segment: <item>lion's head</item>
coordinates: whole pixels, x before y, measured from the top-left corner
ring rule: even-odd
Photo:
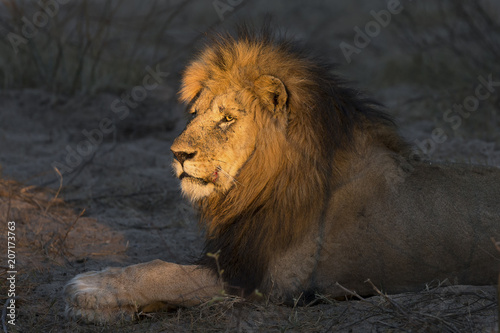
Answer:
[[[189,103],[188,111],[192,118],[184,132],[176,139],[171,149],[175,156],[174,169],[181,182],[183,193],[189,198],[195,201],[205,198],[214,193],[223,194],[239,184],[239,174],[241,169],[255,152],[257,146],[266,146],[271,149],[276,143],[269,140],[273,137],[269,131],[280,131],[281,139],[285,141],[285,131],[288,120],[288,97],[286,88],[282,80],[273,75],[274,70],[266,69],[266,60],[264,56],[258,56],[256,48],[266,48],[247,42],[233,43],[232,49],[208,49],[201,55],[200,60],[193,62],[185,72],[181,94],[181,100]],[[236,59],[237,54],[250,56],[246,63],[242,63],[240,59]],[[262,168],[271,167],[267,162]]]
[[[251,87],[247,88],[249,97],[241,93],[242,87],[235,87],[220,81],[216,81],[197,92],[197,99],[190,104],[189,111],[192,118],[184,131],[175,141],[171,149],[175,155],[174,168],[177,176],[181,181],[181,186],[184,194],[192,200],[196,201],[209,196],[214,192],[219,193],[225,193],[238,184],[238,174],[242,167],[254,152],[257,144],[257,138],[262,135],[256,117],[262,113],[261,103],[265,105],[270,117],[279,117],[279,113],[284,111],[286,100],[286,92],[280,80],[268,75],[261,75],[253,83],[253,89],[261,88],[261,91],[250,91]],[[263,99],[272,94],[270,101]]]
[[[307,165],[300,165],[303,174],[314,173],[316,168],[309,170],[309,164],[319,164],[318,159],[329,157],[332,147],[348,141],[347,135],[353,130],[348,125],[332,132],[329,126],[346,111],[341,109],[336,112],[314,112],[320,101],[326,98],[330,87],[328,82],[315,82],[316,76],[324,74],[325,69],[315,65],[309,59],[290,52],[292,45],[272,43],[269,38],[261,38],[251,35],[236,39],[228,36],[218,36],[187,68],[183,77],[180,100],[189,104],[188,111],[192,117],[185,130],[175,141],[171,148],[175,156],[174,169],[181,182],[183,193],[194,201],[226,193],[241,184],[246,174],[251,175],[253,188],[259,179],[275,176],[292,161],[301,161],[307,158]],[[251,160],[259,161],[246,168],[247,173],[241,171]],[[335,108],[329,100],[324,108]]]
[[[294,43],[274,39],[269,32],[257,35],[243,29],[237,38],[227,35],[216,36],[188,66],[183,76],[180,100],[188,104],[188,112],[193,116],[185,130],[175,141],[171,148],[175,156],[174,168],[184,194],[199,205],[203,221],[208,227],[207,251],[222,251],[221,259],[228,281],[251,288],[259,283],[271,252],[283,250],[302,237],[311,222],[321,215],[330,191],[343,181],[341,169],[346,167],[346,161],[356,148],[355,133],[360,133],[358,142],[369,142],[386,146],[393,150],[400,149],[399,139],[387,117],[375,109],[369,100],[361,98],[356,90],[345,87],[343,82],[330,73],[330,66],[324,65],[297,49]],[[249,278],[253,281],[242,281]]]

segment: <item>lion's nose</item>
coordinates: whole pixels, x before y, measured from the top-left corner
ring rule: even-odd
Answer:
[[[175,159],[176,159],[183,165],[186,160],[193,158],[196,154],[198,152],[187,153],[189,152],[180,151],[176,151],[172,150],[172,152],[174,155]]]

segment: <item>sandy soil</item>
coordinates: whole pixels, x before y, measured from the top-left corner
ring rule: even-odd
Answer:
[[[191,208],[180,196],[178,185],[171,172],[169,147],[184,122],[179,107],[151,98],[118,124],[116,134],[105,135],[96,150],[70,171],[62,175],[62,191],[55,200],[61,177],[50,167],[55,161],[67,166],[68,144],[76,150],[79,142],[85,139],[81,131],[97,128],[102,117],[111,117],[108,106],[116,96],[101,95],[86,99],[67,99],[38,90],[1,92],[0,113],[4,130],[0,138],[3,177],[15,179],[19,182],[5,182],[0,200],[0,215],[17,222],[19,324],[13,331],[97,331],[101,329],[67,322],[64,317],[61,291],[64,284],[73,276],[84,271],[100,269],[112,265],[125,265],[158,258],[184,264],[201,252],[202,236]],[[340,331],[363,331],[369,327],[384,330],[400,326],[419,331],[419,320],[429,330],[453,331],[453,325],[464,320],[474,329],[492,329],[496,322],[495,288],[463,287],[459,286],[431,290],[413,294],[371,298],[365,301],[336,302],[329,299],[330,304],[296,309],[271,305],[254,305],[236,301],[221,305],[216,309],[183,310],[146,319],[126,329],[160,331],[169,326],[176,330],[235,329],[254,331],[286,328],[290,331],[319,331],[333,329]],[[481,152],[470,148],[485,142],[472,141],[457,153],[457,141],[451,140],[438,150],[445,156],[482,157]],[[419,317],[423,315],[437,317],[432,323]],[[425,138],[416,125],[412,130]],[[67,112],[78,107],[80,112]],[[219,316],[215,325],[212,316]],[[28,184],[38,184],[43,190]],[[84,210],[82,217],[77,217]]]

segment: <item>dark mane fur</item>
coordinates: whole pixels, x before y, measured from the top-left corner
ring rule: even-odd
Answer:
[[[328,197],[333,189],[335,177],[342,178],[334,160],[340,152],[354,153],[353,136],[363,134],[370,138],[374,145],[379,145],[399,154],[407,148],[397,135],[390,117],[381,111],[378,104],[362,96],[357,90],[347,87],[346,83],[331,73],[332,66],[312,57],[295,43],[275,36],[267,29],[260,33],[252,33],[248,28],[242,27],[236,38],[228,34],[219,34],[212,37],[208,44],[186,70],[181,91],[181,101],[192,102],[203,88],[239,84],[242,92],[242,99],[250,105],[254,98],[251,82],[258,76],[264,74],[274,75],[284,82],[288,95],[287,110],[289,114],[286,128],[280,131],[267,113],[260,111],[257,119],[260,132],[257,142],[257,149],[240,171],[237,180],[240,185],[233,187],[227,194],[214,194],[198,202],[203,223],[208,228],[205,252],[220,252],[219,265],[224,270],[223,278],[231,287],[231,291],[249,293],[261,286],[271,258],[293,246],[302,239],[311,225],[317,223],[326,207]],[[218,272],[215,259],[204,256],[197,262]]]

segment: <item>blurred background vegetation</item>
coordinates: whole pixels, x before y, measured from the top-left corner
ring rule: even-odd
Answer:
[[[129,1],[119,0],[91,1],[83,0],[60,4],[55,1],[45,1],[46,7],[54,13],[51,18],[37,1],[3,1],[1,25],[4,36],[1,40],[0,77],[3,88],[31,88],[40,87],[51,91],[72,94],[80,93],[91,94],[100,91],[116,91],[138,84],[144,75],[144,68],[177,56],[177,53],[182,46],[175,37],[182,25],[189,22],[182,21],[182,11],[196,12],[190,6],[194,1]],[[30,33],[35,29],[34,36],[18,44],[9,39],[9,33],[13,32],[24,38],[23,28]],[[47,24],[34,25],[39,11],[50,17]],[[203,16],[190,17],[203,25]],[[31,24],[31,28],[23,18],[27,18]]]
[[[196,0],[156,0],[148,1],[102,0],[57,1],[1,0],[0,5],[0,54],[1,82],[3,88],[43,87],[47,89],[69,93],[88,92],[125,87],[136,82],[145,66],[181,58],[206,31],[218,26],[233,28],[234,24],[243,20],[253,22],[258,26],[265,13],[270,14],[277,26],[330,53],[332,60],[342,64],[338,46],[340,41],[352,42],[354,25],[364,28],[364,24],[374,19],[368,12],[386,9],[386,1],[358,0],[332,3],[325,1],[287,1],[231,0],[204,1]],[[367,53],[374,54],[383,50],[390,58],[401,52],[414,55],[410,59],[420,70],[416,76],[406,65],[403,72],[397,67],[399,76],[411,82],[431,84],[436,88],[442,84],[453,83],[458,84],[464,71],[476,73],[478,69],[498,73],[500,50],[500,17],[499,6],[494,0],[478,1],[457,1],[447,0],[438,2],[427,0],[415,2],[401,0],[402,13],[393,16],[390,25],[374,38]],[[36,31],[15,48],[9,37],[10,32],[24,38],[23,29],[27,19],[32,25],[26,31]],[[359,61],[380,64],[380,59],[361,55]],[[438,80],[430,80],[426,74],[435,73]],[[39,18],[48,16],[48,20]]]
[[[145,66],[158,66],[172,75],[168,83],[173,91],[177,89],[179,74],[207,31],[234,28],[235,24],[244,21],[253,22],[257,27],[266,14],[270,14],[275,25],[287,34],[303,41],[339,65],[339,71],[391,107],[394,115],[404,121],[427,120],[439,125],[444,111],[473,93],[479,75],[500,78],[500,6],[497,0],[400,1],[401,13],[392,16],[390,24],[383,28],[359,54],[354,54],[352,63],[346,62],[339,46],[341,42],[353,43],[354,27],[363,27],[374,18],[370,12],[387,9],[388,2],[380,0],[327,1],[321,0],[312,1],[218,0],[211,1],[193,0],[154,0],[148,1],[102,0],[57,1],[1,0],[0,6],[0,87],[4,89],[40,88],[52,92],[68,95],[92,95],[103,91],[119,93],[140,83],[145,74]],[[481,105],[481,117],[476,117],[464,127],[454,132],[454,136],[466,136],[470,131],[482,137],[486,128],[488,137],[500,143],[500,137],[495,133],[500,123],[498,112],[500,101],[498,92]],[[36,31],[30,39],[22,37],[27,20]],[[12,35],[20,36],[25,40],[13,46]],[[50,18],[45,22],[40,15],[40,11]],[[56,13],[49,16],[43,6]]]

